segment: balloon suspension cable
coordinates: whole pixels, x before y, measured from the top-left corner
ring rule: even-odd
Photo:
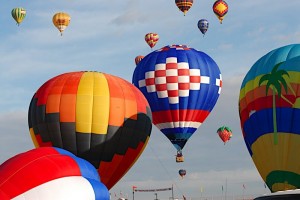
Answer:
[[[176,183],[174,179],[172,177],[167,169],[163,164],[162,162],[157,155],[157,154],[152,147],[150,143],[148,145],[152,151],[154,156],[155,156],[155,157],[159,162],[162,167],[163,167],[166,172],[167,176],[168,175],[172,182],[183,196],[183,193]]]

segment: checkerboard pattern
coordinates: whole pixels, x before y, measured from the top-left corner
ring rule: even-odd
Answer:
[[[139,87],[146,87],[148,93],[157,92],[158,98],[169,98],[169,103],[174,104],[179,103],[179,97],[188,97],[190,90],[200,90],[202,84],[209,84],[211,80],[209,76],[201,76],[200,69],[189,69],[189,64],[186,62],[177,63],[177,57],[169,57],[166,59],[166,63],[156,64],[155,67],[155,71],[149,71],[145,73],[145,79],[139,81]],[[216,80],[216,85],[220,87],[218,93],[220,94],[222,83],[221,75],[219,79]]]

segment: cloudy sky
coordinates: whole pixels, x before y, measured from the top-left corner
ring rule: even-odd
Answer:
[[[296,0],[263,0],[239,1],[227,0],[229,11],[221,25],[212,10],[213,1],[196,1],[185,17],[178,9],[173,0],[112,0],[108,1],[98,0],[48,0],[44,1],[36,0],[25,1],[11,0],[2,4],[0,8],[0,92],[0,163],[17,154],[34,148],[29,135],[27,120],[27,112],[32,95],[47,80],[62,73],[81,70],[93,70],[115,75],[130,81],[135,67],[134,58],[138,55],[146,55],[152,51],[144,40],[144,35],[149,32],[157,32],[161,38],[153,50],[171,44],[184,44],[206,53],[216,61],[223,75],[223,86],[221,95],[212,113],[189,140],[184,150],[185,163],[175,163],[175,149],[165,136],[154,126],[149,143],[144,152],[134,166],[109,192],[120,197],[120,193],[132,199],[132,185],[142,189],[167,188],[173,185],[175,197],[182,197],[183,194],[188,197],[213,196],[222,196],[222,185],[229,195],[248,195],[268,192],[247,151],[241,132],[238,110],[238,99],[240,86],[245,75],[256,60],[273,49],[300,41],[300,26],[298,16],[300,3]],[[52,23],[52,16],[61,10],[71,15],[71,22],[62,37]],[[224,146],[215,131],[222,125],[229,125],[233,131],[233,138]],[[14,7],[24,7],[27,11],[27,15],[21,26],[17,26],[10,13]],[[198,19],[206,18],[211,25],[204,38],[197,27]],[[154,193],[135,193],[135,199],[155,199]],[[178,170],[182,168],[187,170],[187,176],[183,179],[179,178]],[[170,192],[158,193],[158,199],[168,199]]]

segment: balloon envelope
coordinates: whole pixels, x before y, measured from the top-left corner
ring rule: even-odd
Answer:
[[[217,131],[218,134],[221,139],[224,143],[224,144],[229,140],[230,140],[232,136],[232,132],[230,128],[226,126],[221,126],[223,127],[220,127]]]
[[[198,21],[198,27],[200,31],[201,31],[204,36],[207,31],[209,27],[209,23],[206,19],[202,19]]]
[[[179,175],[183,178],[186,174],[186,170],[182,169],[180,169],[178,173],[179,173]]]
[[[20,7],[12,9],[11,14],[14,19],[17,23],[18,25],[23,21],[26,16],[26,10],[24,8]]]
[[[187,11],[191,8],[193,4],[193,0],[175,0],[176,5],[179,9],[179,10],[183,12],[184,14],[185,15]]]
[[[300,154],[300,97],[300,44],[292,44],[275,49],[260,58],[251,68],[246,75],[241,86],[239,101],[239,110],[241,126],[245,142],[249,152],[260,174],[272,192],[290,189],[300,188],[300,161],[298,158]]]
[[[222,82],[220,70],[214,60],[206,54],[184,45],[171,45],[164,47],[149,54],[142,59],[135,69],[133,76],[133,84],[140,89],[147,99],[150,105],[152,111],[153,123],[171,142],[179,152],[184,147],[187,141],[201,124],[202,124],[212,110],[217,101],[221,90]]]
[[[32,98],[29,109],[29,126],[32,139],[36,147],[45,146],[53,146],[65,149],[80,157],[85,159],[94,165],[98,170],[102,181],[109,190],[126,173],[135,162],[142,152],[147,143],[151,133],[152,124],[151,121],[151,112],[147,101],[139,90],[130,83],[118,77],[111,75],[98,72],[81,72],[72,72],[59,75],[49,80],[40,87]]]
[[[96,170],[89,162],[77,157],[69,152],[62,149],[50,147],[44,147],[25,152],[17,155],[7,160],[7,161],[0,165],[0,196],[1,200],[9,199],[16,200],[54,200],[79,200],[83,199],[90,200],[109,200],[109,193],[107,189],[100,181],[99,176]]]
[[[61,12],[59,12],[55,14],[54,15],[52,19],[54,26],[60,31],[61,35],[62,35],[62,34],[69,24],[71,19],[70,15],[67,13]]]
[[[145,40],[148,45],[152,48],[155,46],[159,39],[159,35],[156,33],[147,33],[145,36]]]
[[[138,56],[136,56],[135,61],[136,66],[144,57],[145,56],[140,55]]]
[[[222,22],[224,18],[228,11],[228,4],[223,0],[217,0],[213,5],[213,11],[219,20],[222,25]]]

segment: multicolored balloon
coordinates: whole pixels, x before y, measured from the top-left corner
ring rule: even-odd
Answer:
[[[209,27],[209,23],[206,19],[203,19],[199,20],[197,25],[198,25],[199,30],[202,32],[203,36],[204,36],[207,31]]]
[[[99,175],[94,167],[89,162],[77,157],[69,152],[62,149],[50,147],[44,147],[28,151],[17,155],[9,159],[0,165],[0,200],[41,200],[39,199],[47,200],[80,200],[84,199],[91,200],[109,200],[109,193],[107,189],[100,181]]]
[[[70,22],[71,18],[69,14],[68,13],[60,12],[54,15],[52,20],[55,27],[60,31],[61,35],[62,35],[65,29],[66,29]]]
[[[246,75],[241,86],[239,101],[239,110],[241,126],[246,146],[261,176],[269,188],[272,192],[284,190],[300,188],[300,161],[298,158],[300,154],[300,91],[300,44],[292,44],[272,50],[262,57],[253,65]]]
[[[218,18],[221,24],[222,24],[222,22],[224,18],[228,11],[228,4],[223,0],[217,0],[213,5],[213,11]]]
[[[136,56],[135,59],[135,63],[136,65],[145,57],[141,55],[140,55],[138,56]]]
[[[145,36],[145,40],[148,45],[152,48],[155,46],[159,39],[159,35],[156,33],[147,33]]]
[[[12,9],[11,14],[14,19],[17,23],[19,26],[20,24],[24,19],[26,16],[26,10],[24,8],[20,7]]]
[[[98,72],[85,72],[81,71],[62,74],[49,80],[40,87],[32,98],[29,109],[29,126],[32,139],[36,147],[51,146],[63,148],[84,159],[91,163],[97,168],[103,183],[109,189],[114,186],[117,182],[131,167],[142,153],[150,137],[152,125],[151,120],[151,111],[147,101],[139,90],[129,82],[125,80],[115,76]]]
[[[178,172],[182,179],[186,174],[186,170],[182,169],[180,169],[179,172]]]
[[[220,127],[217,131],[218,134],[221,139],[224,143],[224,146],[226,142],[230,140],[232,136],[232,132],[230,128],[226,126],[221,126],[223,127]]]
[[[220,71],[214,60],[206,54],[184,45],[171,45],[166,46],[147,55],[136,67],[133,76],[133,84],[140,89],[149,102],[152,111],[153,123],[171,142],[180,153],[188,140],[197,129],[204,121],[212,110],[220,94],[222,85],[222,79]]]
[[[187,11],[191,8],[193,4],[193,0],[175,0],[175,2],[180,11],[182,11],[184,14],[185,15]]]

